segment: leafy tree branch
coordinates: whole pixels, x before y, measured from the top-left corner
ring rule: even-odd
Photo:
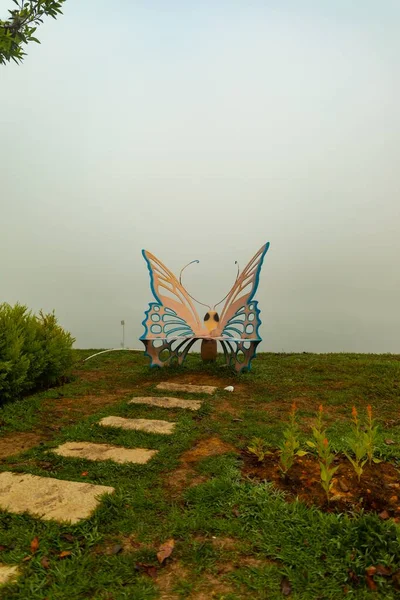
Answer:
[[[65,0],[12,0],[16,8],[8,10],[9,16],[6,20],[0,20],[0,64],[5,64],[12,60],[18,64],[22,62],[26,52],[24,52],[23,46],[31,42],[41,43],[34,35],[39,25],[43,22],[43,18],[49,16],[56,19],[58,15],[63,14],[61,9]]]

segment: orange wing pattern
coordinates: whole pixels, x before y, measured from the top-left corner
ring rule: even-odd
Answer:
[[[143,250],[143,254],[148,266],[150,277],[150,284],[156,303],[150,303],[144,322],[145,332],[141,339],[164,339],[171,336],[178,337],[190,337],[204,335],[205,331],[195,308],[188,294],[173,273],[158,259],[148,251]]]
[[[260,311],[257,307],[257,302],[252,300],[255,294],[258,286],[260,273],[264,257],[269,247],[269,243],[265,243],[250,261],[239,276],[227,298],[220,317],[220,324],[216,333],[218,336],[242,339],[260,339],[258,333],[258,328],[261,323],[259,316]]]

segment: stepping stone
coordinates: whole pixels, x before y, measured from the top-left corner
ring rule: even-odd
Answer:
[[[175,428],[176,423],[159,420],[143,419],[132,419],[113,416],[102,418],[99,424],[103,426],[114,427],[131,430],[145,431],[151,433],[168,434],[172,434]]]
[[[114,493],[114,487],[62,480],[46,477],[41,477],[29,474],[22,474],[3,471],[0,475],[0,508],[13,513],[20,513],[27,512],[36,517],[46,520],[53,520],[75,524],[82,519],[88,518],[98,505],[100,501],[98,497],[104,494]]]
[[[131,449],[105,444],[101,444],[85,442],[68,442],[51,451],[61,456],[68,457],[82,458],[95,461],[111,460],[118,463],[126,463],[145,464],[159,451],[139,448]]]
[[[201,407],[201,401],[195,400],[184,400],[179,398],[169,397],[133,397],[127,404],[144,404],[152,406],[167,408],[180,408],[192,410],[199,410]]]
[[[162,382],[156,386],[156,389],[163,390],[178,392],[195,393],[202,393],[211,395],[217,390],[217,386],[190,385],[192,384],[181,384],[169,382]]]
[[[0,585],[4,585],[13,582],[19,574],[19,569],[17,566],[2,564],[0,564]]]

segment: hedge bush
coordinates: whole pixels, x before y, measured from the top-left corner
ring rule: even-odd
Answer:
[[[27,307],[17,304],[13,307],[5,303],[0,305],[0,401],[16,399],[27,392],[45,388],[56,384],[68,375],[73,363],[72,347],[74,340],[70,334],[62,329],[58,324],[54,313],[45,314],[41,311],[38,315],[32,314]]]

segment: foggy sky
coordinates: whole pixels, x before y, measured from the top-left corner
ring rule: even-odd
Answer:
[[[60,321],[76,338],[76,347],[118,347],[121,340],[121,318],[127,322],[127,346],[138,348],[144,309],[152,299],[142,247],[154,253],[176,274],[189,260],[200,259],[184,273],[188,291],[203,302],[215,303],[227,293],[236,277],[235,260],[243,267],[264,242],[270,241],[257,295],[262,313],[262,351],[315,351],[400,352],[400,223],[399,114],[400,4],[394,1],[312,1],[156,0],[120,1],[68,0],[58,21],[49,20],[36,32],[42,44],[29,46],[24,64],[0,67],[0,302],[21,302],[34,309],[55,310]],[[4,18],[12,0],[0,0],[0,16]]]

